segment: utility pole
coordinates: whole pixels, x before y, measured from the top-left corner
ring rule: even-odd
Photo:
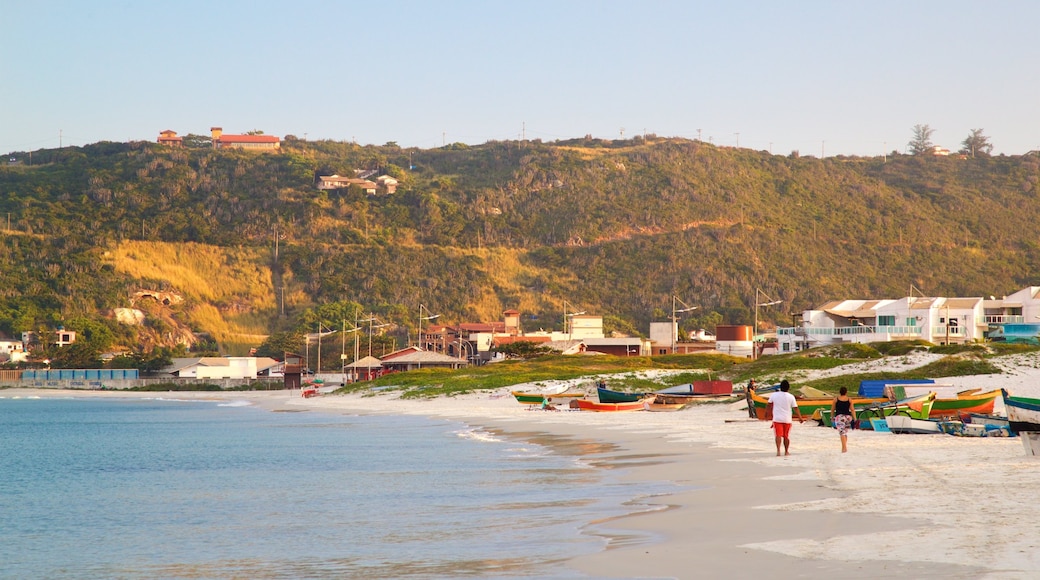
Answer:
[[[736,139],[736,147],[738,148],[740,147],[739,142],[739,137],[740,133],[738,132],[735,133]]]

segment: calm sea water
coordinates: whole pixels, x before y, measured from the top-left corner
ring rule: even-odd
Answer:
[[[561,565],[567,558],[603,549],[604,539],[581,531],[587,522],[629,512],[626,500],[671,490],[621,482],[617,471],[590,467],[581,461],[579,453],[506,438],[456,423],[416,417],[334,415],[268,412],[245,404],[170,400],[0,399],[0,578],[235,578],[580,577]]]

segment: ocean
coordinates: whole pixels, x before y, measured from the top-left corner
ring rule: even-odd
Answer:
[[[511,437],[454,422],[411,416],[346,416],[313,412],[270,412],[246,403],[166,399],[100,399],[0,398],[0,578],[491,578],[582,578],[562,564],[569,558],[605,549],[606,539],[587,524],[634,511],[631,499],[675,491],[666,485],[623,482],[620,469],[603,469],[583,459],[582,447],[597,448],[594,442],[557,446]]]

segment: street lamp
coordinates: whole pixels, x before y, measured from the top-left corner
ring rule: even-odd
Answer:
[[[678,339],[677,314],[691,311],[697,309],[697,305],[692,307],[688,305],[674,295],[672,297],[672,314],[671,318],[672,322],[671,337],[672,348],[671,349],[673,354],[676,354],[676,344]],[[678,310],[675,302],[679,302],[684,308]]]
[[[430,310],[421,303],[419,306],[418,333],[418,345],[421,350],[424,350],[422,335],[422,322],[425,320],[432,320],[438,318],[440,314],[430,315]],[[425,309],[427,316],[423,317],[423,312]]]
[[[753,358],[757,360],[757,352],[754,345],[755,337],[758,333],[758,317],[759,307],[777,305],[783,302],[782,300],[774,300],[764,293],[760,289],[756,288],[755,303],[755,313],[754,330],[752,339],[753,345]],[[759,302],[759,296],[763,296],[768,302]]]
[[[574,316],[582,315],[586,313],[586,311],[574,312],[568,312],[568,302],[564,300],[564,333],[570,338],[573,332],[573,321],[571,324],[570,332],[568,332],[568,319]]]

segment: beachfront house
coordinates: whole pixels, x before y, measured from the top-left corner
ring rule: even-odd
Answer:
[[[800,326],[777,328],[778,349],[780,353],[792,352],[814,347],[846,343],[887,342],[897,340],[922,340],[936,344],[963,344],[988,340],[1006,340],[1009,334],[1034,341],[1040,336],[1040,287],[1028,287],[1002,298],[909,296],[893,299],[836,300],[803,312]]]
[[[195,358],[174,358],[172,364],[159,371],[159,375],[174,378],[211,379],[255,379],[258,375],[258,368],[269,369],[280,364],[273,359],[262,357],[197,357]]]

